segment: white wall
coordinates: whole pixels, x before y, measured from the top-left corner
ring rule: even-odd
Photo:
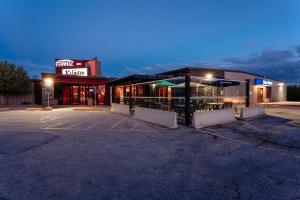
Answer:
[[[236,121],[235,115],[235,111],[232,109],[225,109],[223,110],[219,110],[203,112],[194,112],[193,115],[193,119],[192,123],[193,127],[197,128],[201,128],[209,126],[224,124],[229,123]]]
[[[266,114],[265,113],[265,108],[262,106],[250,106],[252,107],[242,108],[240,115],[240,118],[243,119],[245,119],[255,117],[262,115]]]
[[[154,109],[139,107],[135,106],[134,110],[134,114],[133,118],[136,119],[156,124],[170,128],[176,128],[178,127],[177,122],[177,116],[176,112],[172,112]]]
[[[271,91],[272,89],[271,101],[274,102],[286,101],[287,99],[287,86],[286,84],[282,85],[278,82],[274,83],[272,87]]]
[[[261,87],[264,88],[264,97],[266,97],[266,86],[263,86],[255,85],[255,78],[263,78],[261,77],[239,72],[231,72],[225,71],[224,73],[225,78],[233,80],[244,81],[247,79],[251,80],[250,81],[250,95],[249,99],[250,101],[250,105],[253,105],[257,104],[257,88]],[[265,103],[266,102],[286,101],[287,95],[287,89],[286,84],[283,86],[279,86],[281,82],[265,78],[264,79],[272,81],[273,83],[271,91],[271,98],[269,99],[265,99]]]

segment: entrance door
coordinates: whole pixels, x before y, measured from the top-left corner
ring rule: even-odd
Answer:
[[[262,103],[263,101],[263,88],[257,88],[257,103]]]

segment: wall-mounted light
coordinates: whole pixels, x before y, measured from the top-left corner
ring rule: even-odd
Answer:
[[[156,86],[155,82],[153,85],[152,83],[152,88],[155,88]]]
[[[209,73],[204,76],[208,79],[214,78],[212,77],[214,76],[210,73]]]
[[[284,86],[284,84],[285,83],[282,82],[278,83],[278,86]]]
[[[52,86],[53,83],[53,79],[51,78],[46,78],[45,81],[45,85],[48,86]]]

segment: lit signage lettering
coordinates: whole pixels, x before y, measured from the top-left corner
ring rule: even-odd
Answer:
[[[262,79],[256,78],[255,81],[255,85],[261,85],[272,86],[273,84],[273,82],[269,80]]]
[[[63,60],[57,60],[56,63],[56,67],[69,67],[72,66],[70,67],[74,66],[73,63],[75,61],[71,60],[65,59]]]
[[[72,69],[62,69],[62,74],[65,75],[80,76],[88,76],[88,72],[87,68],[76,68]]]

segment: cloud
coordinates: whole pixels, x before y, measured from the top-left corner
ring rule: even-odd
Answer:
[[[155,64],[147,66],[139,67],[127,67],[125,68],[125,72],[127,75],[130,74],[155,74],[163,72],[180,68],[189,67],[195,67],[214,68],[226,68],[230,67],[226,64],[222,63],[213,64],[210,62],[208,62],[201,60],[194,59],[193,61],[184,63],[173,63],[159,64]]]
[[[253,44],[251,42],[247,41],[246,40],[243,44],[244,47],[247,48],[252,48]]]
[[[296,46],[295,50],[297,53],[299,57],[300,55],[300,44]]]
[[[272,48],[267,48],[258,54],[251,54],[245,57],[229,57],[225,58],[220,61],[211,62],[207,62],[202,60],[194,60],[188,63],[177,63],[157,64],[141,67],[126,67],[125,70],[126,75],[131,74],[154,74],[170,70],[186,67],[201,67],[208,68],[229,69],[233,69],[240,70],[257,74],[275,79],[284,81],[288,83],[300,83],[300,56],[296,56],[300,54],[300,45],[298,45],[297,48],[291,49],[282,49],[280,50]]]
[[[279,50],[271,48],[266,49],[257,55],[253,54],[246,57],[230,57],[222,59],[225,63],[231,64],[233,68],[255,73],[267,76],[276,79],[285,81],[289,83],[296,83],[300,82],[300,59],[298,55],[300,54],[300,44],[294,49],[287,49]]]

